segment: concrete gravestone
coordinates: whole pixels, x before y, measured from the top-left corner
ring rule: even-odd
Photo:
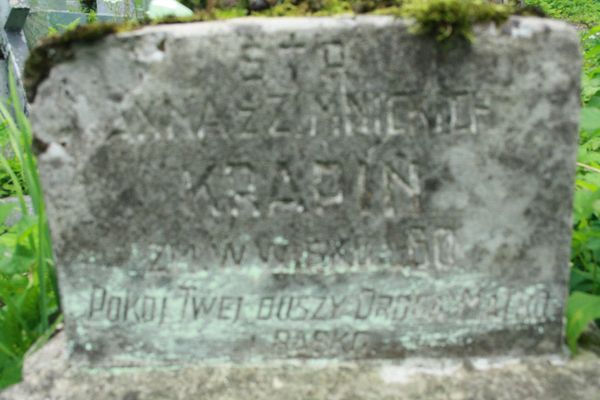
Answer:
[[[74,361],[94,366],[145,365],[201,360],[205,362],[301,359],[399,359],[407,357],[489,356],[557,353],[561,351],[570,234],[571,196],[577,135],[578,80],[576,35],[560,23],[515,18],[502,29],[486,28],[472,47],[445,48],[407,33],[406,24],[387,16],[349,19],[255,19],[155,27],[107,38],[94,46],[76,45],[74,58],[56,66],[40,86],[31,112],[35,131],[45,148],[39,157],[55,245],[70,354]]]

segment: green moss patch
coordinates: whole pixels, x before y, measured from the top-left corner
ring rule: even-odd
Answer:
[[[317,16],[367,13],[412,18],[415,22],[413,32],[433,36],[439,41],[445,41],[455,38],[462,40],[473,40],[472,26],[478,23],[501,23],[517,11],[515,7],[489,3],[483,0],[264,0],[267,7],[259,11],[252,10],[252,0],[241,0],[228,7],[219,7],[215,0],[190,0],[197,11],[193,17],[179,18],[167,18],[155,21],[146,20],[125,22],[121,24],[107,23],[94,23],[80,26],[61,35],[54,35],[45,39],[31,52],[26,64],[24,77],[26,91],[30,102],[34,100],[38,86],[48,75],[52,67],[73,57],[72,45],[95,42],[111,34],[134,30],[144,26],[150,25],[195,22],[239,17],[244,15],[263,16]]]
[[[280,0],[270,8],[260,11],[250,11],[252,15],[273,16],[326,16],[346,14],[360,14],[373,12],[377,10],[388,9],[399,9],[403,4],[404,0]]]
[[[499,4],[495,4],[480,0],[469,0],[465,1],[451,0],[432,0],[424,1],[410,1],[400,9],[400,15],[415,19],[415,32],[434,36],[439,42],[455,37],[461,37],[469,40],[473,40],[473,25],[480,23],[486,23],[493,22],[497,24],[504,22],[513,12],[512,8]]]

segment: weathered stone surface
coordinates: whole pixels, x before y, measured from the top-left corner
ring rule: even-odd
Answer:
[[[152,27],[73,47],[73,57],[55,67],[40,87],[31,114],[36,136],[48,146],[39,158],[58,263],[69,348],[73,361],[95,366],[170,363],[201,360],[206,363],[299,359],[338,360],[541,354],[561,352],[570,237],[571,199],[577,132],[579,58],[577,34],[563,22],[515,17],[502,27],[479,27],[474,46],[445,47],[407,33],[407,23],[390,17],[257,19]]]
[[[64,349],[65,341],[62,335],[27,360],[25,370],[25,382],[0,394],[0,400],[179,400],[202,399],[237,400],[241,399],[272,400],[372,400],[537,400],[596,399],[600,390],[600,361],[593,353],[562,365],[542,359],[531,359],[522,363],[511,361],[485,367],[479,363],[447,364],[433,374],[413,366],[375,365],[371,363],[353,363],[323,366],[307,366],[300,364],[281,366],[236,366],[189,367],[149,369],[142,368],[90,370],[83,369],[78,365],[69,364]]]

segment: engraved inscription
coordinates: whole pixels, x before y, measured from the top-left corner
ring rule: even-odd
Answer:
[[[273,333],[272,342],[274,347],[274,351],[287,357],[331,357],[343,354],[350,355],[358,357],[366,355],[370,350],[369,342],[372,335],[367,331],[358,331],[343,329],[333,329],[329,330],[325,329],[308,330],[298,329],[278,329]]]
[[[344,66],[344,48],[342,42],[332,42],[323,44],[323,52],[325,64],[328,68],[340,68]]]
[[[397,239],[388,237],[387,242],[375,243],[367,236],[358,236],[344,239],[330,238],[308,238],[301,242],[294,242],[282,236],[260,236],[252,240],[213,240],[209,246],[174,247],[169,245],[163,246],[153,244],[144,249],[132,244],[132,252],[139,254],[148,254],[149,265],[169,266],[169,269],[177,269],[180,263],[187,270],[205,270],[215,266],[213,262],[207,264],[207,260],[215,260],[220,267],[237,268],[247,263],[253,266],[263,266],[273,273],[288,274],[298,273],[316,274],[328,271],[337,273],[374,270],[385,268],[444,271],[453,268],[461,268],[456,262],[459,252],[455,234],[451,229],[430,227],[408,227],[407,234]]]
[[[315,202],[322,207],[327,207],[328,205],[343,204],[344,198],[342,187],[342,168],[339,164],[323,162],[324,163],[315,163],[313,166],[313,190]]]
[[[459,287],[439,293],[420,292],[416,291],[388,292],[377,288],[361,286],[352,292],[342,291],[338,294],[284,294],[252,295],[218,294],[204,289],[200,286],[181,285],[164,295],[153,294],[151,289],[142,294],[134,294],[128,290],[114,291],[100,285],[93,285],[89,293],[88,320],[128,323],[152,323],[161,324],[166,321],[175,321],[189,323],[202,320],[222,320],[234,323],[241,320],[296,322],[346,320],[399,321],[408,324],[433,323],[456,324],[477,324],[481,321],[511,323],[521,323],[528,320],[543,321],[557,317],[554,313],[556,305],[549,291],[541,285],[523,289],[512,289],[505,287]]]
[[[167,297],[161,297],[144,295],[142,296],[127,291],[122,295],[118,295],[108,292],[106,288],[99,286],[94,286],[91,291],[88,316],[89,319],[93,319],[104,318],[111,322],[146,323],[155,323],[159,325],[163,323],[167,312]]]
[[[142,110],[133,110],[122,116],[125,123],[135,126],[141,125],[133,120],[149,121],[144,126],[144,131],[123,133],[120,138],[132,144],[140,144],[154,141],[207,140],[216,136],[227,136],[238,139],[254,139],[268,137],[285,137],[289,139],[313,137],[329,138],[363,136],[378,138],[392,138],[400,136],[415,139],[420,136],[438,137],[442,135],[475,135],[481,132],[490,115],[489,98],[470,92],[449,94],[447,99],[434,101],[416,93],[392,93],[351,90],[343,86],[335,91],[304,92],[293,86],[279,87],[269,91],[262,83],[261,60],[256,52],[248,50],[251,58],[245,60],[240,68],[244,80],[236,90],[238,94],[232,99],[230,104],[216,104],[214,99],[200,97],[195,107],[201,118],[181,127],[176,134],[171,130],[158,128]],[[236,116],[231,127],[227,127],[222,118],[223,114]],[[306,110],[302,116],[298,117],[298,110]],[[297,75],[301,72],[289,72]]]
[[[264,50],[261,46],[254,44],[245,44],[242,48],[242,54],[240,66],[241,77],[246,80],[260,80],[263,78],[265,59],[265,54]]]
[[[283,82],[294,82],[298,80],[298,59],[306,52],[305,43],[298,39],[295,33],[291,33],[288,39],[280,44],[279,47],[280,52],[286,57],[286,62],[289,74],[290,75],[282,77],[279,79]]]
[[[510,326],[516,329],[524,324],[541,324],[561,318],[560,306],[549,289],[542,285],[520,288],[491,285],[454,287],[435,293],[414,289],[389,290],[361,285],[349,289],[331,288],[331,293],[313,294],[290,291],[261,294],[254,292],[251,284],[244,295],[223,291],[206,289],[206,283],[195,285],[186,284],[162,289],[149,287],[134,296],[131,291],[110,289],[101,285],[93,285],[89,292],[89,304],[86,317],[87,324],[108,322],[118,325],[168,325],[174,327],[195,326],[202,327],[215,324],[232,329],[249,324],[257,328],[255,337],[282,357],[334,357],[338,356],[365,357],[377,346],[377,327],[395,330],[402,327],[388,344],[394,348],[409,348],[417,343],[429,346],[444,346],[454,340],[464,340],[468,344],[469,336],[459,339],[466,328],[477,330],[483,327],[490,330]],[[418,327],[421,336],[416,337],[410,332]]]
[[[544,46],[537,46],[548,34],[518,38],[487,31],[475,47],[458,46],[448,53],[406,32],[406,24],[390,18],[286,20],[267,24],[255,19],[161,29],[160,33],[105,42],[93,68],[89,68],[90,82],[103,83],[110,74],[115,54],[125,56],[122,79],[94,90],[94,85],[77,85],[77,97],[64,96],[60,76],[80,76],[87,57],[63,64],[44,83],[46,98],[33,103],[34,121],[53,151],[41,152],[39,162],[47,193],[69,344],[74,359],[98,367],[214,362],[258,364],[272,360],[308,360],[402,359],[409,357],[480,357],[510,354],[518,356],[559,351],[563,317],[565,249],[559,245],[568,235],[569,202],[555,194],[570,186],[568,160],[574,144],[565,133],[574,121],[554,118],[576,102],[576,77]],[[534,81],[536,65],[525,58],[532,52],[560,74],[545,74],[544,86]],[[164,40],[168,45],[157,60],[149,60],[142,54]],[[561,140],[546,141],[536,134],[540,127]],[[147,45],[134,54],[128,51],[135,41]],[[69,117],[58,124],[54,116],[67,109]],[[505,60],[518,59],[517,74]],[[534,143],[541,157],[531,157],[530,144]]]

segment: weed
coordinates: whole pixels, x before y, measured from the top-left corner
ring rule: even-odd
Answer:
[[[59,320],[60,310],[49,232],[47,224],[41,186],[36,164],[32,151],[32,138],[30,125],[19,103],[19,98],[12,74],[10,74],[10,108],[0,103],[0,117],[4,122],[7,135],[15,161],[10,161],[5,155],[0,154],[0,166],[11,179],[18,197],[17,203],[8,203],[0,204],[0,220],[1,224],[0,245],[0,327],[0,388],[19,381],[21,376],[22,359],[29,348],[41,338],[46,337],[52,329],[51,325]],[[9,225],[5,222],[15,211],[18,206],[20,217],[16,224]],[[29,191],[32,209],[28,204],[24,194]],[[15,171],[15,162],[22,167],[20,171]]]
[[[440,42],[455,37],[466,39],[472,42],[473,38],[473,25],[480,23],[487,23],[492,22],[498,24],[503,22],[510,16],[512,9],[506,6],[495,4],[482,0],[465,0],[461,1],[451,0],[412,0],[403,6],[401,14],[415,19],[416,23],[414,27],[415,32],[434,36]]]
[[[600,26],[588,31],[583,37],[582,42],[584,49],[584,71],[582,81],[582,107],[580,129],[580,139],[574,208],[574,228],[572,244],[572,262],[570,288],[571,292],[567,309],[567,340],[572,351],[576,351],[577,340],[591,321],[600,318],[600,125]]]
[[[600,23],[600,1],[596,0],[527,0],[527,4],[531,6],[536,6],[545,11],[550,17],[568,20],[572,22],[592,26]]]

